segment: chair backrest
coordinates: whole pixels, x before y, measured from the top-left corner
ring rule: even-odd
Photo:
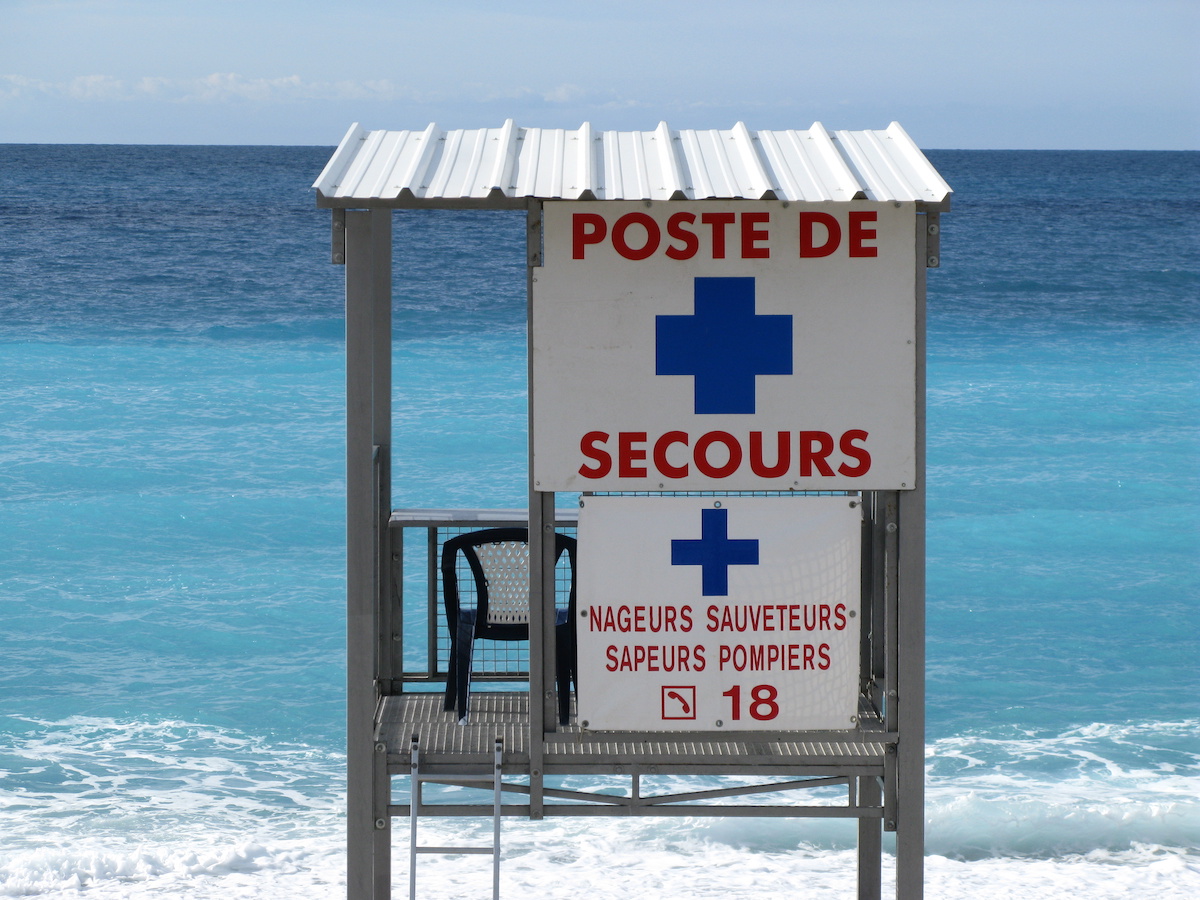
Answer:
[[[504,631],[508,629],[527,629],[529,621],[529,555],[528,532],[527,528],[497,528],[472,532],[449,539],[443,544],[441,566],[447,615],[457,617],[460,600],[456,556],[461,553],[469,566],[475,582],[479,625]],[[575,538],[556,533],[556,560],[566,554],[570,565],[570,599],[574,600],[574,566]]]
[[[472,548],[479,561],[486,586],[487,599],[486,622],[490,624],[529,624],[529,582],[528,575],[529,543],[524,540],[505,540],[476,545]]]

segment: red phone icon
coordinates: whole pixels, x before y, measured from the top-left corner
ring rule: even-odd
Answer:
[[[694,720],[696,716],[696,686],[664,685],[661,690],[661,714],[663,720]]]

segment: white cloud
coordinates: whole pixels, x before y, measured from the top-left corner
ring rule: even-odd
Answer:
[[[245,100],[259,102],[267,102],[282,98],[290,98],[303,91],[305,86],[298,75],[278,78],[248,78],[232,73],[214,73],[201,79],[181,82],[179,86],[184,95],[177,99],[207,102],[222,102],[230,100]]]
[[[15,99],[41,93],[51,93],[50,83],[17,75],[0,76],[0,98]]]
[[[543,98],[546,102],[553,103],[571,103],[579,100],[585,96],[585,92],[580,86],[573,84],[560,84],[551,90],[543,94]]]
[[[128,90],[121,80],[105,75],[86,75],[75,77],[65,84],[64,91],[66,95],[74,99],[87,101],[128,99]]]
[[[381,100],[416,99],[413,92],[388,80],[350,81],[308,81],[296,75],[267,78],[253,78],[234,73],[213,73],[199,78],[169,78],[158,76],[145,76],[132,82],[101,74],[84,75],[57,82],[34,79],[19,75],[0,75],[0,100],[52,96],[86,102],[112,102],[152,99],[172,102],[217,104],[234,102],[273,103],[315,100]]]
[[[156,76],[148,76],[140,79],[133,88],[139,94],[154,97],[163,95],[170,90],[170,79]]]

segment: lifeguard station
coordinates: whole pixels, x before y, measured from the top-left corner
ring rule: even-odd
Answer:
[[[371,131],[352,126],[315,184],[318,206],[333,210],[333,262],[346,265],[348,541],[348,896],[353,900],[392,896],[392,820],[409,818],[409,894],[416,894],[419,852],[464,852],[419,844],[419,821],[424,816],[492,816],[492,853],[497,894],[501,816],[799,816],[856,818],[859,838],[858,898],[880,898],[882,831],[896,832],[896,897],[923,897],[925,394],[925,268],[938,266],[939,213],[949,208],[950,190],[898,123],[879,131],[685,130],[626,132],[522,128],[509,121],[498,129]],[[526,211],[529,318],[530,485],[528,510],[410,510],[392,484],[392,215],[417,208]],[[477,802],[451,802],[423,792],[431,784],[474,786]],[[660,776],[698,775],[696,791],[671,793],[654,785]],[[602,778],[620,790],[580,789]]]

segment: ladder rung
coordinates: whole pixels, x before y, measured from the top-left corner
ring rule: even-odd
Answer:
[[[436,854],[483,854],[492,855],[495,850],[491,847],[453,847],[419,846],[415,848],[415,853]]]

